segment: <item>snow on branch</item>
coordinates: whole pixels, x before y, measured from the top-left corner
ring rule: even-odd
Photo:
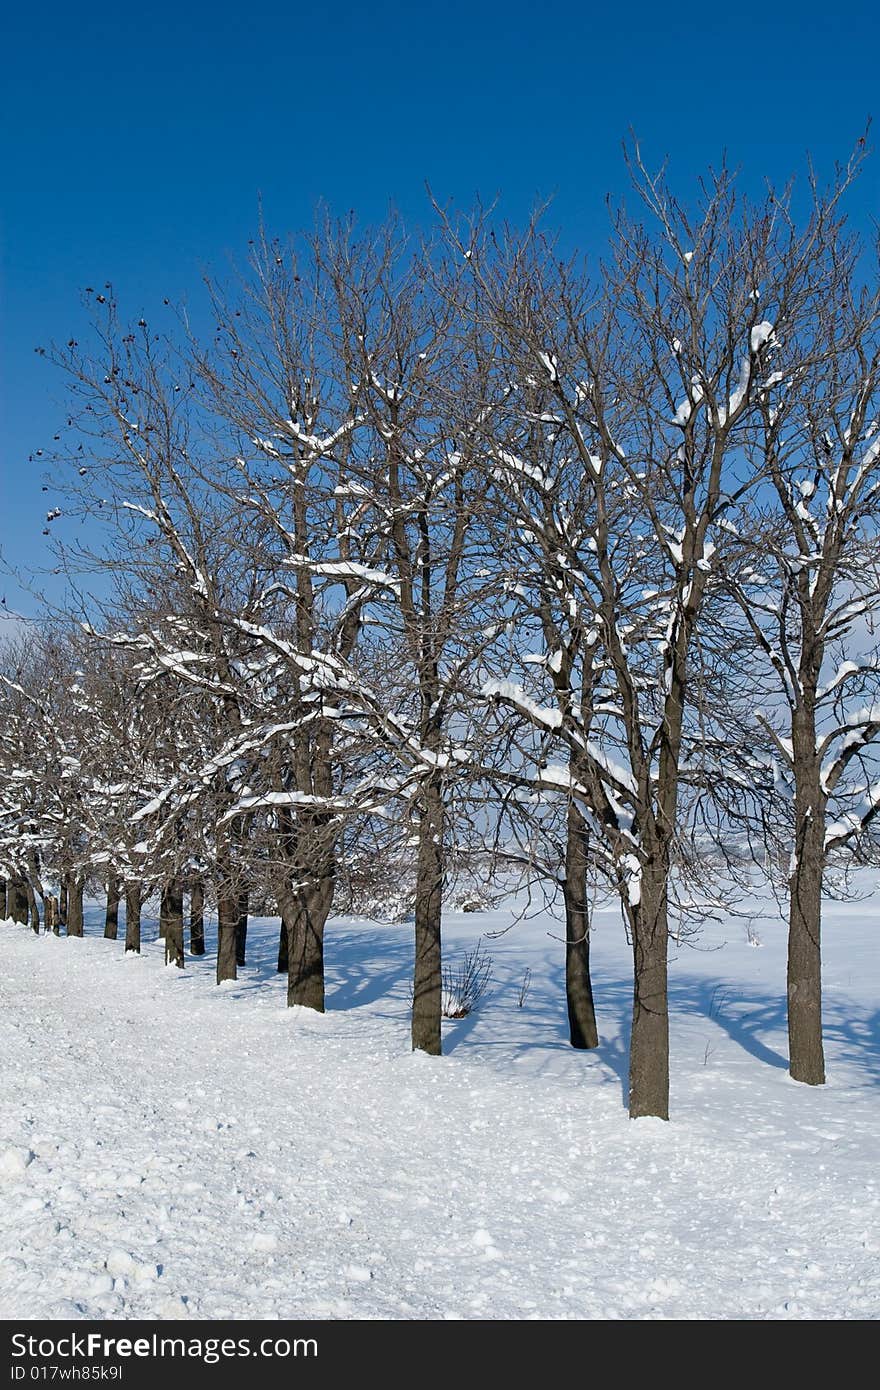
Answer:
[[[361,581],[365,585],[386,588],[396,591],[400,588],[400,581],[395,579],[384,571],[373,569],[355,562],[343,560],[338,561],[314,560],[305,555],[295,553],[285,557],[283,563],[287,566],[299,569],[307,569],[310,573],[320,576],[335,577],[341,580],[354,579]]]
[[[836,733],[847,731],[841,746],[835,755],[830,758],[822,770],[821,784],[826,796],[834,791],[849,763],[880,736],[880,703],[864,708],[846,719],[844,724]]]
[[[824,845],[826,853],[857,839],[868,827],[880,811],[880,780],[869,787],[858,809],[847,813],[827,826]]]

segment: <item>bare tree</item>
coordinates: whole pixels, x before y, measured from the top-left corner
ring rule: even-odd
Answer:
[[[589,663],[573,690],[565,629],[554,623],[543,664],[555,706],[537,705],[522,688],[492,681],[486,692],[562,743],[569,756],[559,778],[578,799],[619,891],[634,953],[634,1001],[630,1061],[630,1114],[668,1116],[667,939],[684,823],[682,793],[705,755],[701,711],[710,707],[698,636],[707,595],[717,583],[726,509],[754,491],[765,470],[751,450],[773,382],[772,324],[783,320],[797,333],[810,323],[819,294],[813,275],[824,263],[824,230],[849,176],[845,173],[827,196],[814,189],[814,213],[802,229],[789,213],[789,196],[772,193],[756,208],[746,203],[726,170],[708,179],[695,214],[677,201],[663,178],[650,175],[635,152],[631,170],[650,222],[641,224],[620,211],[615,220],[611,261],[593,293],[574,266],[559,263],[545,248],[509,255],[501,277],[485,270],[485,244],[457,244],[478,277],[495,334],[512,345],[513,370],[503,395],[520,417],[518,445],[495,455],[508,494],[550,500],[519,509],[528,544],[550,524],[545,591],[572,589],[568,621],[588,630]],[[573,545],[570,505],[558,481],[573,469],[578,473],[585,519]]]
[[[335,691],[345,700],[351,686],[350,662],[360,635],[364,612],[388,588],[388,578],[374,567],[378,549],[370,502],[346,487],[349,464],[361,425],[334,351],[333,303],[325,289],[314,244],[284,245],[260,233],[248,271],[229,292],[215,282],[209,288],[218,325],[217,346],[211,353],[191,342],[194,371],[219,425],[237,441],[231,467],[214,485],[252,525],[273,565],[260,596],[260,615],[230,613],[230,623],[256,650],[263,696],[250,714],[248,795],[231,806],[225,819],[238,823],[260,817],[261,852],[255,871],[265,875],[282,917],[280,963],[288,972],[288,1003],[324,1010],[323,937],[336,883],[338,838],[349,807],[340,790],[354,759]]]
[[[383,520],[393,601],[374,620],[384,626],[384,640],[397,671],[390,688],[397,729],[379,725],[382,736],[414,774],[411,807],[417,861],[415,893],[415,954],[412,1020],[412,1047],[433,1054],[441,1053],[442,901],[450,837],[449,792],[461,767],[473,759],[480,715],[472,687],[486,643],[484,632],[498,575],[486,528],[481,447],[476,426],[482,400],[481,361],[453,293],[437,293],[431,248],[408,248],[400,228],[393,223],[372,240],[354,241],[344,229],[326,247],[327,270],[338,298],[342,370],[352,385],[354,409],[367,425],[367,452],[352,461],[352,478],[373,500]]]
[[[822,201],[814,187],[813,318],[807,325],[781,313],[763,331],[775,378],[760,397],[760,424],[754,444],[771,488],[770,498],[746,515],[734,514],[740,541],[728,571],[729,590],[741,608],[744,640],[760,659],[756,676],[768,694],[751,710],[776,769],[777,800],[769,828],[772,838],[784,845],[789,904],[787,992],[790,1068],[792,1078],[812,1085],[825,1082],[821,1002],[821,907],[827,869],[862,844],[880,809],[880,788],[875,747],[880,731],[880,652],[873,630],[880,593],[880,542],[876,521],[880,499],[880,297],[875,273],[869,287],[859,288],[859,244],[847,234],[836,196],[856,170],[854,160],[831,198]]]
[[[202,745],[221,747],[242,728],[241,692],[234,671],[240,648],[239,633],[224,620],[230,610],[242,619],[250,613],[263,584],[264,570],[241,563],[243,516],[218,496],[199,450],[212,456],[217,444],[186,359],[143,321],[127,332],[111,292],[93,305],[91,340],[86,348],[73,341],[52,355],[68,376],[73,403],[70,424],[80,442],[61,451],[58,471],[67,506],[54,509],[60,519],[70,511],[89,519],[85,541],[57,542],[65,567],[116,578],[117,602],[91,630],[106,642],[138,655],[140,680],[166,688],[168,707],[199,720]],[[232,832],[221,813],[234,793],[224,782],[228,768],[217,770],[211,797],[186,796],[185,749],[177,720],[168,723],[160,758],[168,795],[146,799],[137,817],[148,835],[159,879],[169,884],[182,873],[195,809],[201,806],[209,818],[200,845],[212,838],[210,856],[218,907],[218,981],[235,976],[239,889]],[[188,811],[188,824],[181,819],[181,806]]]

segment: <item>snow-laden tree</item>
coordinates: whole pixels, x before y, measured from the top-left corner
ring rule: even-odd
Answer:
[[[386,517],[351,479],[352,441],[365,422],[352,410],[352,385],[339,352],[338,295],[324,293],[314,251],[301,276],[279,245],[260,240],[248,275],[229,293],[211,286],[218,342],[210,351],[190,337],[179,351],[142,322],[127,332],[111,294],[99,296],[90,342],[54,352],[72,384],[74,440],[62,458],[66,506],[52,508],[53,524],[68,525],[68,512],[88,519],[86,540],[58,541],[66,567],[93,573],[110,572],[119,592],[92,633],[135,656],[134,676],[166,714],[163,784],[132,818],[144,836],[141,849],[175,899],[160,916],[180,936],[178,881],[188,854],[215,880],[218,914],[218,980],[234,976],[242,938],[242,902],[253,870],[265,876],[284,923],[290,1003],[323,1008],[323,930],[334,892],[336,842],[345,819],[373,808],[373,773],[363,782],[356,745],[364,720],[400,735],[377,693],[365,695],[351,661],[367,607],[381,605],[395,583],[375,562],[387,548]]]
[[[712,729],[711,682],[701,660],[700,627],[707,596],[717,584],[727,516],[733,501],[755,496],[768,471],[752,447],[763,427],[767,397],[777,379],[772,346],[777,323],[794,338],[808,332],[819,304],[825,304],[825,233],[847,174],[826,196],[813,189],[813,212],[801,226],[790,212],[790,195],[768,194],[762,205],[749,205],[726,170],[708,180],[693,213],[675,199],[663,177],[650,176],[635,154],[634,185],[648,212],[643,223],[621,211],[615,219],[610,258],[591,293],[576,266],[561,264],[534,240],[503,258],[500,274],[491,244],[460,245],[483,292],[484,313],[511,360],[500,400],[516,418],[506,437],[493,435],[494,472],[527,546],[523,572],[542,575],[526,605],[540,620],[545,645],[534,671],[543,675],[544,700],[509,682],[489,682],[485,692],[526,718],[564,752],[555,776],[578,801],[619,892],[634,951],[634,1001],[630,1061],[630,1114],[668,1116],[667,943],[685,821],[684,789],[706,777],[706,744],[717,757],[717,729]]]
[[[3,880],[1,915],[19,923],[30,921],[38,929],[39,917],[35,894],[42,895],[41,867],[47,844],[55,841],[47,826],[46,809],[50,797],[45,783],[56,753],[51,731],[42,718],[42,696],[41,648],[33,638],[25,638],[4,647],[0,672],[0,874]]]
[[[876,828],[877,663],[870,640],[855,640],[876,606],[876,304],[858,296],[838,211],[854,165],[825,192],[813,184],[804,216],[791,190],[750,204],[726,170],[709,177],[692,212],[633,156],[631,169],[645,216],[616,215],[608,262],[590,283],[576,261],[562,262],[536,225],[522,238],[443,219],[440,245],[411,245],[395,222],[363,238],[344,225],[289,245],[258,237],[249,269],[229,288],[208,284],[216,331],[209,347],[168,311],[179,347],[145,322],[123,324],[111,292],[93,296],[92,336],[52,352],[68,376],[73,404],[59,454],[63,494],[47,513],[67,575],[95,577],[87,627],[94,645],[64,657],[50,680],[9,683],[4,758],[6,876],[25,885],[49,864],[76,924],[87,874],[108,882],[108,934],[124,884],[134,923],[143,886],[158,888],[168,959],[183,962],[182,888],[190,881],[194,943],[203,938],[204,889],[218,908],[218,980],[234,976],[243,952],[249,893],[278,905],[290,1003],[324,1008],[324,929],[338,883],[357,880],[369,844],[391,864],[414,858],[415,960],[412,1045],[440,1052],[442,898],[458,849],[483,865],[515,862],[562,885],[566,918],[566,981],[572,1044],[593,1047],[597,1037],[590,982],[588,896],[600,882],[618,894],[634,956],[630,1114],[668,1116],[667,939],[687,917],[716,903],[721,890],[704,851],[707,827],[724,844],[743,805],[779,839],[790,825],[792,908],[791,1019],[818,1020],[818,903],[824,866]],[[759,670],[774,681],[755,734],[745,681]],[[30,870],[21,855],[23,835],[38,856]]]
[[[43,904],[47,926],[64,925],[70,935],[83,935],[83,893],[92,868],[89,830],[88,765],[83,739],[88,713],[76,642],[61,632],[42,639],[35,635],[22,642],[14,653],[7,653],[7,669],[0,680],[4,708],[3,729],[4,783],[2,830],[6,859],[13,869],[10,882],[27,901],[30,919],[35,928],[39,925],[38,897]]]
[[[247,272],[231,287],[209,285],[218,334],[211,351],[190,340],[193,376],[218,432],[234,445],[224,472],[212,469],[214,491],[252,528],[251,551],[243,547],[242,563],[267,570],[254,613],[227,610],[226,621],[250,650],[247,669],[236,667],[238,678],[248,679],[248,721],[237,736],[248,767],[225,818],[248,819],[262,845],[262,868],[283,919],[279,964],[288,971],[288,1004],[324,1009],[323,934],[336,886],[338,845],[343,826],[370,807],[371,797],[358,747],[360,710],[352,711],[352,662],[368,613],[387,598],[394,582],[381,566],[384,542],[371,498],[351,483],[351,463],[364,428],[337,350],[339,337],[335,298],[320,265],[315,241],[283,244],[259,236]],[[223,755],[232,764],[238,756],[234,737]]]
[[[218,981],[235,976],[241,887],[236,845],[237,825],[222,816],[234,795],[226,763],[217,764],[210,796],[193,796],[188,780],[248,722],[236,666],[242,653],[241,628],[226,621],[231,612],[241,624],[256,612],[273,554],[262,564],[254,560],[260,546],[253,517],[229,506],[213,480],[230,462],[229,440],[216,437],[214,422],[198,392],[192,363],[142,320],[130,329],[121,321],[112,292],[95,298],[89,340],[54,350],[53,355],[68,377],[72,412],[57,455],[56,480],[65,504],[49,512],[61,529],[57,545],[66,570],[98,577],[103,613],[90,622],[93,636],[137,655],[136,679],[164,687],[165,723],[160,759],[166,783],[140,810],[146,857],[155,859],[159,890],[174,895],[174,910],[163,913],[163,923],[172,922],[171,953],[180,964],[182,927],[176,899],[195,809],[207,817],[198,843],[208,845],[218,907]],[[188,743],[184,734],[190,717],[198,723],[199,735]],[[70,535],[70,523],[78,517],[83,528]],[[115,587],[107,598],[108,579]]]
[[[384,703],[394,718],[371,722],[378,741],[400,764],[416,855],[415,942],[412,1023],[412,1047],[434,1054],[441,1053],[442,899],[454,826],[450,815],[454,785],[481,756],[483,715],[476,695],[493,635],[492,622],[506,559],[493,550],[486,515],[485,474],[479,424],[485,395],[485,369],[473,336],[474,300],[462,307],[431,247],[407,247],[399,227],[392,225],[374,239],[355,240],[343,231],[326,242],[325,263],[338,303],[341,364],[352,393],[352,408],[367,427],[360,450],[351,462],[350,483],[368,495],[380,519],[391,583],[390,599],[374,617],[385,651]]]
[[[741,608],[743,649],[755,655],[751,668],[759,693],[750,703],[758,737],[764,737],[775,772],[774,814],[761,823],[784,855],[789,901],[787,996],[791,1076],[816,1085],[825,1081],[821,1012],[821,906],[827,868],[842,864],[862,847],[880,809],[880,768],[876,754],[880,732],[880,647],[875,634],[880,592],[880,304],[875,272],[864,289],[858,243],[848,236],[835,200],[817,201],[813,229],[817,248],[812,267],[813,319],[777,313],[762,350],[773,368],[772,383],[762,394],[753,452],[767,483],[745,512],[732,511],[740,539],[729,560],[729,592]]]
[[[137,621],[131,622],[122,641],[108,644],[105,638],[91,635],[83,664],[88,716],[82,738],[90,771],[85,783],[92,865],[107,884],[105,936],[116,937],[118,905],[124,895],[126,907],[126,951],[140,950],[140,917],[145,893],[158,888],[160,903],[160,936],[165,940],[166,962],[184,966],[183,912],[178,905],[183,876],[200,829],[195,817],[184,812],[164,822],[149,817],[148,808],[178,776],[194,744],[203,737],[203,721],[196,719],[189,688],[166,672],[157,681],[152,670],[152,650],[144,668],[136,648]]]

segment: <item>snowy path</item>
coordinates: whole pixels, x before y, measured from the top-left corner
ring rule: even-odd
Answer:
[[[493,942],[499,988],[481,1015],[450,1027],[451,1055],[436,1060],[409,1053],[405,994],[406,928],[339,928],[328,946],[338,1006],[323,1017],[284,1007],[282,984],[266,968],[274,940],[251,927],[258,967],[219,991],[212,985],[210,960],[166,971],[155,946],[126,959],[120,943],[35,937],[25,928],[0,925],[0,1048],[4,1077],[0,1116],[0,1313],[3,1317],[198,1318],[875,1318],[880,1316],[880,1095],[876,1038],[864,998],[841,998],[841,1016],[854,1021],[835,1043],[832,982],[831,1085],[815,1092],[791,1083],[780,1063],[780,1015],[747,977],[772,956],[738,943],[722,953],[687,953],[684,979],[691,996],[697,976],[712,1007],[674,1021],[674,1123],[627,1121],[621,1091],[626,952],[615,931],[599,933],[609,959],[596,977],[605,1044],[598,1055],[577,1055],[560,1045],[556,952],[544,921]],[[526,1009],[516,1008],[514,985],[525,961],[536,970]],[[842,953],[837,975],[864,993],[864,977]],[[489,918],[452,928],[447,939],[472,940]],[[746,993],[759,1022],[747,1040]],[[853,942],[867,944],[866,925],[855,921]]]

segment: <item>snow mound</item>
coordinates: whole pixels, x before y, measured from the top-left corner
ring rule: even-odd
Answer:
[[[20,1147],[9,1147],[0,1154],[0,1179],[14,1180],[23,1176],[35,1156],[31,1149]]]

